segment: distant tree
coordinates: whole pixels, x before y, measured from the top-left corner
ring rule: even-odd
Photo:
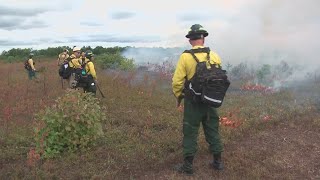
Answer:
[[[271,65],[265,64],[257,71],[257,75],[258,83],[268,85],[270,85],[270,81],[267,80],[270,80],[268,76],[271,75]]]
[[[226,65],[226,70],[229,72],[231,70],[232,66],[233,65],[228,62]]]
[[[242,62],[241,63],[235,66],[231,69],[231,76],[235,79],[245,79],[248,75],[248,68],[246,63]]]
[[[274,74],[276,74],[279,79],[285,79],[292,75],[293,73],[293,68],[288,65],[290,64],[286,63],[288,62],[282,61],[277,65],[275,66],[274,71],[275,71]]]

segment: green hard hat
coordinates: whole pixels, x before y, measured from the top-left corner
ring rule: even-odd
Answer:
[[[90,58],[95,55],[93,53],[91,50],[87,50],[85,53],[85,57],[88,58]]]
[[[204,29],[202,25],[198,24],[195,24],[191,26],[189,30],[187,35],[185,36],[186,38],[195,39],[200,39],[200,38],[208,36],[209,33]]]

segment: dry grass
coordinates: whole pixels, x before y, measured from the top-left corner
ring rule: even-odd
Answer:
[[[30,82],[21,64],[1,64],[0,69],[1,111],[0,138],[0,179],[112,179],[185,179],[185,176],[174,173],[170,168],[176,163],[181,162],[182,114],[174,107],[175,101],[168,87],[171,83],[160,76],[161,86],[155,83],[157,79],[144,77],[144,84],[130,84],[136,73],[115,77],[111,74],[99,70],[99,81],[106,98],[101,100],[103,105],[107,107],[107,120],[104,124],[105,136],[99,140],[97,145],[89,150],[72,154],[65,154],[59,158],[40,161],[34,166],[27,166],[27,155],[30,148],[34,147],[33,132],[33,115],[45,106],[52,104],[57,97],[63,93],[54,61],[36,64],[47,68],[39,76],[38,82]],[[311,104],[300,105],[296,103],[294,95],[288,91],[271,94],[236,92],[230,92],[223,107],[219,109],[220,115],[242,124],[235,128],[222,126],[221,131],[225,146],[225,152],[224,157],[226,165],[226,171],[219,173],[212,170],[208,167],[208,162],[211,158],[201,130],[199,138],[199,151],[195,161],[196,175],[189,179],[314,179],[319,178],[319,162],[315,160],[320,158],[319,145],[319,130],[320,122],[319,115]]]

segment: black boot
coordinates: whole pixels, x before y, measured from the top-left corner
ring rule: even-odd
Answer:
[[[178,172],[178,173],[182,173],[188,175],[193,175],[193,161],[194,157],[193,156],[189,156],[184,158],[184,162],[183,164],[179,164],[174,167],[174,170]]]
[[[221,157],[221,153],[217,153],[219,154],[214,154],[213,157],[213,162],[210,164],[214,169],[219,170],[223,170],[224,168],[223,161],[222,163]]]

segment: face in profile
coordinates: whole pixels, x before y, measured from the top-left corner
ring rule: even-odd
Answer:
[[[76,58],[79,58],[81,54],[81,52],[80,51],[76,51],[75,54]]]

